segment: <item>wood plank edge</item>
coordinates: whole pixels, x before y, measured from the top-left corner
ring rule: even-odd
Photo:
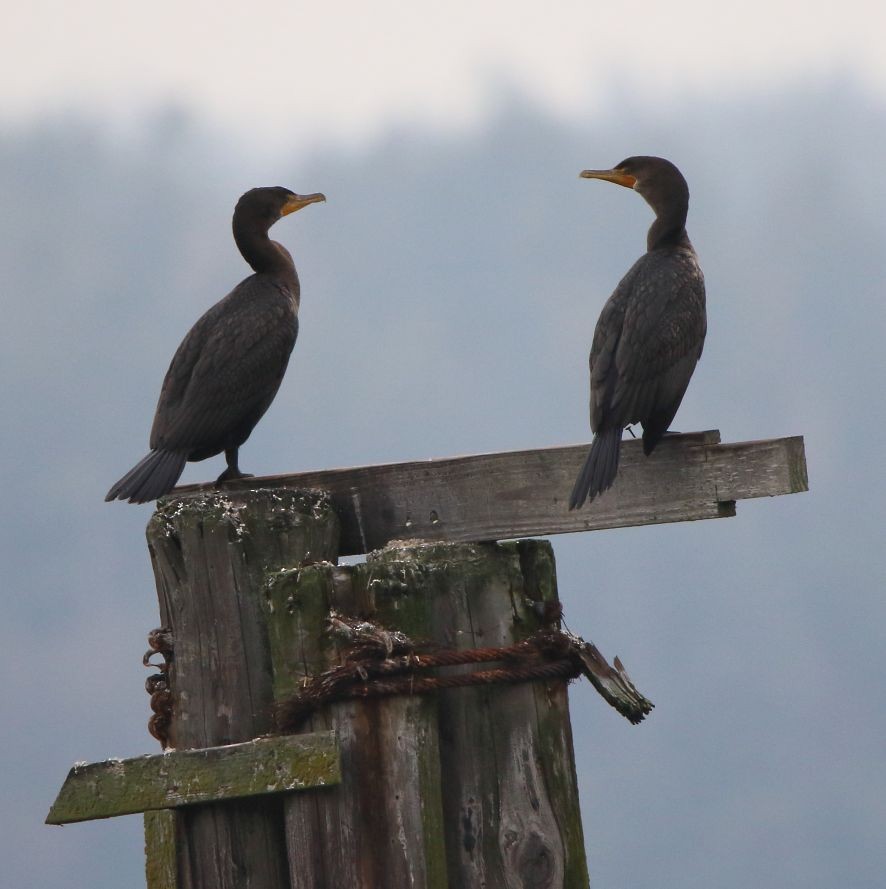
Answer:
[[[783,472],[778,476],[779,488],[774,490],[770,484],[765,483],[757,490],[746,487],[735,489],[728,482],[723,488],[722,493],[723,501],[747,500],[808,492],[809,489],[804,436],[787,436],[782,438],[753,440],[725,444],[712,448],[712,457],[722,464],[729,460],[732,454],[742,454],[750,451],[771,452],[779,452],[783,459]]]
[[[319,732],[308,734],[262,737],[232,745],[152,754],[126,759],[115,759],[94,763],[79,763],[71,768],[44,822],[49,825],[59,825],[159,810],[236,798],[333,786],[341,781],[338,741],[334,732]],[[245,793],[218,794],[195,793],[193,799],[183,798],[174,802],[158,794],[156,800],[145,804],[101,808],[97,806],[86,815],[81,808],[71,806],[71,798],[76,798],[81,786],[85,788],[106,775],[118,774],[137,767],[141,776],[155,770],[157,783],[162,783],[171,767],[179,760],[179,768],[187,769],[189,760],[208,769],[223,769],[225,757],[247,755],[258,760],[272,751],[297,747],[303,755],[321,759],[322,780],[289,787],[270,787]],[[206,763],[207,755],[217,759],[217,763]],[[311,764],[316,772],[318,765],[316,761]]]

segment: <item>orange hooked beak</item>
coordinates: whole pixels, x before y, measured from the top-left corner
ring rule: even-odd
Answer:
[[[595,179],[599,179],[611,182],[629,188],[634,188],[637,181],[636,177],[618,168],[607,170],[585,170],[580,173],[580,178]]]
[[[297,211],[310,204],[320,202],[326,202],[325,194],[320,193],[304,195],[294,194],[287,199],[281,211],[281,217]]]

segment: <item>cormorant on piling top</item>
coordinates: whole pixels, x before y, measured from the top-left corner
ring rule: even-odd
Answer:
[[[298,333],[299,283],[292,257],[282,245],[270,239],[267,232],[280,218],[326,198],[321,194],[299,195],[283,187],[267,187],[248,190],[237,202],[233,217],[233,234],[237,247],[254,272],[205,313],[189,331],[175,353],[163,383],[150,436],[150,452],[111,488],[105,499],[142,503],[157,499],[175,487],[187,461],[199,461],[224,452],[228,466],[216,483],[243,477],[238,465],[238,450],[272,402],[282,380]]]

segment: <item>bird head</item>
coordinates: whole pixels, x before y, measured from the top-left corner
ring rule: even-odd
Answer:
[[[659,215],[665,208],[678,207],[684,213],[687,206],[689,193],[686,181],[679,169],[671,162],[663,158],[651,156],[633,156],[622,161],[610,170],[585,170],[580,173],[581,178],[605,180],[637,191]]]
[[[242,195],[236,206],[234,217],[251,218],[269,227],[284,216],[297,211],[310,204],[325,201],[325,196],[320,193],[301,195],[281,186],[253,188]]]

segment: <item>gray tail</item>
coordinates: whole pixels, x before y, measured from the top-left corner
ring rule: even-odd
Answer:
[[[105,498],[106,501],[127,500],[131,503],[143,503],[155,500],[172,490],[183,471],[187,458],[187,453],[162,450],[154,450],[147,455],[117,482],[111,488]]]
[[[613,428],[599,431],[593,441],[587,457],[574,485],[570,498],[569,509],[573,510],[581,507],[586,500],[591,501],[598,495],[612,486],[616,476],[619,462],[621,433],[621,428]]]

